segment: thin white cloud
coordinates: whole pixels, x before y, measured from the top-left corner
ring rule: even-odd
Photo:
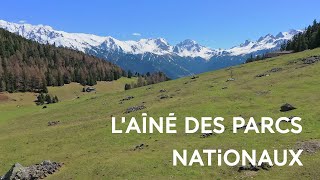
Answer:
[[[17,22],[21,23],[26,23],[28,21],[24,20],[21,20]]]
[[[133,36],[141,36],[141,34],[139,33],[132,33]]]

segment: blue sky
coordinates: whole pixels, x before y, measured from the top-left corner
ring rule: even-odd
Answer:
[[[195,40],[201,44],[214,48],[227,48],[241,43],[247,39],[255,40],[261,36],[269,33],[273,34],[290,29],[301,29],[312,23],[313,19],[320,20],[320,15],[319,10],[320,4],[319,0],[217,0],[115,0],[93,0],[89,1],[79,0],[75,1],[63,0],[48,1],[40,0],[9,0],[1,2],[0,11],[0,19],[14,22],[25,21],[31,24],[43,24],[52,26],[55,29],[71,32],[79,32],[90,33],[104,36],[109,35],[122,40],[161,37],[167,39],[170,44],[175,44],[185,39],[191,39]]]

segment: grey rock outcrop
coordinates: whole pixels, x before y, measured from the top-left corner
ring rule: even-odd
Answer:
[[[62,163],[52,162],[48,160],[46,160],[38,164],[33,165],[26,167],[25,167],[18,163],[14,164],[11,168],[4,176],[0,178],[2,180],[27,180],[42,179],[46,177],[51,174],[52,174],[59,170],[63,164]]]

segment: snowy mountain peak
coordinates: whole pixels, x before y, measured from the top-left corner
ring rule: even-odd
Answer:
[[[152,39],[158,44],[162,44],[169,45],[169,43],[163,38],[155,38],[157,39]]]
[[[290,29],[287,33],[290,34],[297,34],[303,31],[301,30]]]
[[[279,32],[275,37],[276,38],[284,38],[285,37],[283,32]]]
[[[294,35],[303,31],[299,30],[290,30],[287,32],[280,32],[275,36],[271,34],[268,34],[259,38],[257,41],[251,41],[247,40],[243,43],[230,49],[226,50],[230,55],[236,56],[249,54],[253,53],[257,53],[263,51],[267,51],[278,50],[282,44],[286,41],[291,39]]]
[[[114,52],[119,52],[129,54],[139,54],[150,53],[158,55],[173,55],[183,57],[193,57],[191,58],[199,57],[205,60],[209,61],[212,57],[225,55],[230,56],[241,56],[264,50],[273,50],[279,48],[282,43],[292,38],[293,36],[302,31],[296,30],[290,30],[287,32],[281,32],[274,36],[270,34],[261,37],[256,41],[247,40],[238,46],[225,50],[219,49],[215,50],[198,44],[196,41],[189,39],[183,41],[172,47],[164,38],[145,39],[141,39],[137,41],[127,40],[129,41],[121,41],[109,36],[98,36],[90,34],[78,33],[69,33],[62,31],[54,30],[52,27],[44,25],[33,25],[29,24],[13,23],[1,20],[0,21],[0,28],[3,28],[9,31],[20,35],[28,39],[31,39],[43,44],[47,43],[70,48],[85,52],[92,49],[102,49],[103,51]]]
[[[90,34],[76,33],[68,33],[61,31],[54,30],[51,26],[41,25],[22,24],[7,22],[0,19],[0,28],[2,28],[9,31],[22,36],[28,39],[34,40],[40,43],[45,44],[47,43],[52,44],[56,43],[56,46],[60,46],[67,47],[82,51],[84,52],[86,48],[88,48],[91,46],[96,46],[100,44],[105,41],[106,37],[102,37]]]
[[[158,38],[154,39],[142,39],[138,41],[139,43],[143,44],[143,43],[147,44],[151,46],[153,46],[154,49],[157,49],[166,51],[170,51],[171,47],[167,41],[163,38]]]
[[[249,40],[246,40],[244,43],[240,44],[240,47],[244,47],[250,45],[248,44],[253,43]]]
[[[187,39],[177,44],[174,48],[173,52],[174,52],[178,55],[184,57],[200,57],[206,60],[208,60],[212,57],[217,54],[217,51],[206,47],[199,44],[195,41],[190,39]]]
[[[268,37],[271,38],[275,38],[272,34],[268,34],[263,37],[266,38]]]
[[[187,39],[179,43],[175,46],[175,52],[178,52],[182,50],[192,51],[197,50],[195,51],[200,51],[200,50],[203,46],[200,45],[193,40],[189,39]]]
[[[176,45],[179,46],[191,46],[198,45],[196,41],[189,39],[187,39],[183,41]]]

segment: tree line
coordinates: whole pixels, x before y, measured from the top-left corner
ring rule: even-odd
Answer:
[[[309,49],[313,49],[319,47],[320,47],[320,23],[319,23],[315,20],[314,20],[312,25],[310,25],[302,32],[296,35],[290,40],[285,43],[281,46],[281,50],[287,50],[287,51],[291,50],[295,52],[298,52],[303,51]]]
[[[85,85],[95,85],[97,81],[111,81],[116,80],[123,76],[127,76],[127,73],[119,67],[107,61],[91,56],[85,54],[81,52],[48,44],[40,44],[34,41],[29,40],[0,28],[0,91],[17,92],[25,92],[30,91],[47,93],[47,86],[60,86],[72,82],[76,82]]]
[[[251,62],[263,60],[267,58],[265,54],[255,56],[255,57],[251,54],[249,58],[244,62],[246,63],[250,63]]]
[[[156,84],[157,83],[166,81],[170,80],[163,72],[159,72],[149,73],[149,72],[144,75],[138,74],[140,73],[135,73],[135,75],[132,74],[131,71],[128,71],[128,77],[131,78],[133,76],[138,78],[137,81],[137,83],[125,84],[125,90],[128,90],[134,88],[140,87],[152,84]]]

